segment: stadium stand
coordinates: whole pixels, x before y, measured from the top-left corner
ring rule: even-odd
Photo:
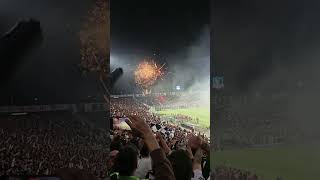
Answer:
[[[17,113],[5,113],[3,108],[0,117],[1,128],[0,129],[0,175],[35,175],[35,174],[50,175],[54,174],[57,169],[64,168],[76,168],[93,172],[97,177],[102,178],[107,177],[107,169],[105,165],[105,160],[108,156],[110,140],[108,132],[103,128],[92,126],[91,122],[86,120],[84,116],[69,110],[58,110],[60,106],[46,106],[48,109],[41,112],[35,112],[40,106],[30,106],[28,111],[25,107],[8,108],[11,110],[23,109],[29,112]],[[50,109],[55,111],[47,111]]]
[[[210,163],[209,158],[210,153],[209,146],[209,141],[207,138],[196,133],[171,124],[164,121],[158,116],[148,111],[150,108],[133,97],[111,98],[111,115],[114,120],[118,121],[122,119],[133,115],[146,124],[147,131],[151,131],[157,142],[165,154],[171,165],[174,173],[175,179],[187,180],[188,179],[208,179],[210,170],[209,167]],[[111,164],[121,163],[122,153],[121,155],[122,150],[126,152],[129,151],[133,154],[132,163],[130,176],[134,176],[141,179],[145,178],[154,179],[158,179],[157,168],[153,165],[156,164],[156,160],[148,147],[148,143],[139,138],[144,136],[136,132],[135,126],[130,125],[130,120],[129,123],[131,130],[125,129],[115,125],[112,134],[112,140],[110,148],[110,152],[117,152],[120,159],[115,158]],[[121,172],[121,168],[118,166],[112,166],[109,171],[113,174]],[[128,146],[135,149],[135,154],[128,150]]]

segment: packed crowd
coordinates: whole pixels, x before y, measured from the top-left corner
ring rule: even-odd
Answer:
[[[135,179],[164,179],[169,180],[173,179],[182,180],[188,180],[209,179],[210,167],[209,141],[207,137],[171,124],[161,120],[159,116],[149,112],[148,107],[132,98],[116,98],[111,100],[111,113],[113,121],[118,121],[122,119],[130,126],[130,130],[126,130],[119,128],[114,128],[111,134],[112,140],[110,147],[110,152],[108,160],[108,167],[110,179],[123,179],[128,178]]]
[[[234,139],[240,140],[240,143],[251,146],[260,145],[267,145],[286,143],[299,142],[303,142],[302,138],[303,136],[302,130],[293,123],[292,117],[288,117],[287,112],[280,111],[278,110],[288,105],[285,96],[276,94],[268,96],[270,95],[256,97],[245,96],[243,97],[223,97],[215,104],[219,105],[219,112],[216,113],[224,120],[219,125],[222,130],[233,132]],[[224,137],[220,133],[218,137]],[[252,131],[247,131],[247,129],[252,129]],[[237,108],[241,107],[241,111]],[[293,124],[290,126],[287,124]]]
[[[31,175],[38,174],[49,175],[54,174],[57,169],[64,168],[76,168],[85,170],[89,170],[94,173],[97,177],[104,178],[107,176],[106,171],[105,160],[108,156],[108,145],[110,142],[107,131],[92,129],[85,123],[71,117],[70,113],[57,113],[16,116],[1,116],[0,141],[0,175]],[[21,127],[16,127],[19,123]]]
[[[210,169],[209,141],[207,137],[161,120],[161,118],[149,112],[148,107],[138,102],[131,98],[120,98],[111,100],[111,112],[114,119],[126,118],[125,121],[129,126],[131,130],[117,129],[111,130],[111,145],[110,142],[110,136],[108,132],[91,126],[84,121],[68,112],[39,113],[16,115],[0,115],[0,175],[26,175],[37,174],[50,175],[55,173],[57,169],[66,168],[76,168],[93,172],[95,176],[104,179],[108,177],[112,179],[122,179],[122,177],[130,177],[134,176],[140,179],[148,178],[151,179],[164,179],[168,180],[175,179],[180,180],[195,179],[209,179]]]
[[[253,172],[246,170],[231,167],[223,166],[219,166],[215,168],[213,168],[213,172],[211,172],[211,178],[215,180],[258,180],[265,179],[261,176],[260,176]],[[282,180],[284,179],[280,176],[279,176],[274,179],[276,180]]]
[[[260,178],[255,174],[249,171],[244,170],[230,167],[220,166],[221,167],[216,167],[212,173],[212,178],[216,180],[259,180]]]
[[[199,120],[200,122],[199,118],[189,116],[180,114],[173,114],[170,116],[175,117],[173,118],[181,122],[188,122],[192,123],[199,124]],[[203,132],[206,131],[210,131],[210,128],[208,127],[204,128],[206,127],[202,127],[202,129],[199,128],[201,127],[197,127],[198,132],[199,131],[203,130]]]
[[[265,117],[258,117],[254,115],[250,114],[241,114],[226,110],[225,112],[220,113],[224,121],[220,124],[220,128],[225,130],[224,133],[229,132],[228,136],[233,138],[234,141],[238,141],[234,143],[241,144],[244,146],[267,145],[283,143],[287,140],[298,131],[293,131],[284,123],[283,119],[278,118],[273,114],[265,115]],[[223,134],[219,134],[219,137],[223,137]],[[252,129],[251,131],[247,131],[247,129]],[[271,116],[274,115],[274,117]]]

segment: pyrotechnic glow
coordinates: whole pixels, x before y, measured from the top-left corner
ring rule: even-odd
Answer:
[[[81,57],[81,61],[80,66],[84,71],[103,72],[101,71],[107,72],[109,68],[109,43],[110,37],[109,10],[109,5],[107,1],[103,0],[97,0],[92,9],[88,13],[86,17],[82,28],[79,34],[80,35],[81,51],[80,49]]]
[[[145,90],[149,90],[164,74],[163,68],[165,64],[161,65],[163,66],[159,66],[151,59],[147,59],[138,65],[134,73],[135,77],[135,80],[136,84],[143,88]]]

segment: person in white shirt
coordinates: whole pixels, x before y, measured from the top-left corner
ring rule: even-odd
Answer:
[[[203,154],[203,152],[201,148],[199,148],[196,152],[193,158],[193,173],[194,175],[192,179],[190,180],[205,180],[205,179],[202,174],[201,162]]]
[[[149,152],[146,146],[147,145],[143,145],[142,149],[140,151],[140,157],[138,161],[138,165],[134,175],[137,177],[141,178],[139,179],[144,179],[148,173],[148,172],[152,170],[152,166],[151,159],[149,155]]]

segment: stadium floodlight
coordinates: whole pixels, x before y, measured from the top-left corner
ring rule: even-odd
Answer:
[[[176,86],[176,90],[179,90],[177,91],[181,90],[181,88],[178,84],[178,86]]]

